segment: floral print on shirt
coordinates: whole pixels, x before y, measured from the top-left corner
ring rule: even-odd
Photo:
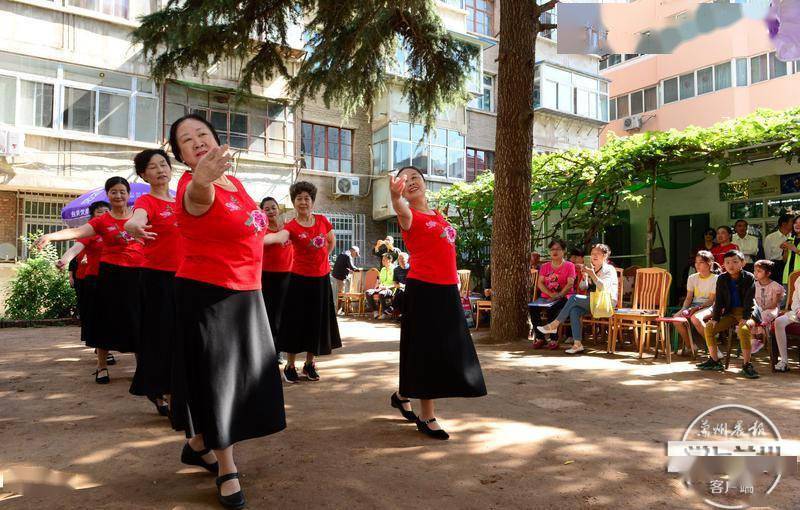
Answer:
[[[248,219],[245,223],[246,226],[252,226],[255,232],[257,233],[267,228],[268,222],[266,214],[260,209],[255,209],[251,211]]]

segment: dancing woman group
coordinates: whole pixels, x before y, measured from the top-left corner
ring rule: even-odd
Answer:
[[[272,434],[287,427],[277,351],[288,353],[284,374],[290,383],[299,380],[294,365],[296,354],[307,353],[302,373],[309,381],[319,380],[314,360],[341,346],[330,282],[328,256],[336,243],[330,222],[324,216],[312,213],[317,189],[309,182],[296,182],[289,191],[297,213],[296,218],[283,226],[275,199],[265,199],[259,208],[236,178],[227,175],[231,157],[207,119],[189,114],[172,124],[169,140],[173,156],[191,169],[180,177],[174,200],[167,190],[172,174],[169,156],[162,150],[145,150],[134,158],[137,174],[151,185],[150,193],[138,199],[131,210],[127,205],[131,186],[118,176],[105,182],[110,206],[92,204],[92,218],[86,225],[41,236],[39,246],[58,240],[78,240],[58,264],[64,265],[81,250],[89,261],[80,285],[83,340],[97,351],[96,382],[108,384],[107,351],[136,352],[137,366],[130,392],[152,398],[161,414],[168,410],[174,429],[185,431],[187,439],[180,457],[183,463],[202,467],[217,475],[218,500],[225,508],[241,508],[246,505],[233,455],[234,443]],[[485,396],[486,392],[479,364],[460,306],[455,267],[454,231],[440,214],[427,206],[423,175],[411,166],[392,180],[393,200],[407,245],[424,263],[412,267],[407,286],[407,304],[401,328],[400,392],[392,394],[392,404],[429,436],[447,439],[447,434],[435,423],[433,398]],[[422,409],[418,418],[406,397],[421,399]]]

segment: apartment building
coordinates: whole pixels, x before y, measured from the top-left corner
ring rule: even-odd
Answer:
[[[0,0],[0,149],[0,261],[14,261],[27,256],[19,237],[31,232],[61,229],[60,208],[79,194],[98,187],[112,174],[135,178],[131,158],[142,149],[163,146],[172,121],[191,111],[206,116],[236,152],[235,172],[255,199],[271,195],[289,208],[288,186],[297,179],[312,180],[320,190],[315,209],[331,217],[337,238],[337,252],[355,243],[362,248],[362,264],[375,263],[368,255],[376,239],[389,234],[400,237],[388,193],[388,172],[412,162],[427,171],[433,191],[492,168],[495,148],[498,2],[490,0],[438,0],[439,16],[452,35],[483,50],[468,84],[475,98],[468,105],[456,106],[438,116],[436,131],[423,138],[422,126],[411,122],[401,92],[406,73],[404,48],[399,48],[391,70],[397,81],[372,110],[348,117],[313,100],[296,110],[281,78],[254,87],[253,96],[241,104],[233,101],[239,67],[235,61],[217,64],[202,77],[185,74],[160,86],[152,81],[138,51],[130,45],[129,37],[138,17],[160,7],[162,0]],[[538,151],[551,151],[574,146],[597,148],[599,131],[608,120],[608,81],[598,74],[598,57],[557,55],[555,47],[556,34],[554,30],[537,40],[537,85],[532,97],[537,111],[534,133]],[[302,59],[304,44],[300,27],[290,33],[293,58]]]

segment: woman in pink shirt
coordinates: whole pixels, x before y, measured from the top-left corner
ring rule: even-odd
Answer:
[[[539,332],[536,327],[553,319],[563,307],[568,297],[574,293],[574,283],[576,279],[576,269],[573,263],[564,259],[566,245],[564,241],[556,239],[550,242],[549,247],[551,260],[543,264],[539,270],[538,282],[537,284],[540,295],[536,300],[528,305],[534,338],[533,349],[540,349],[545,347],[545,336],[551,337],[546,348],[553,350],[558,349],[558,341],[553,339],[551,335],[545,335]]]

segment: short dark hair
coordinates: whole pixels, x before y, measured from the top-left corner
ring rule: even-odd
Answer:
[[[123,184],[126,188],[130,194],[130,186],[129,182],[124,178],[119,176],[115,176],[108,179],[105,184],[105,192],[108,193],[110,189],[114,186],[118,184]]]
[[[548,245],[548,249],[552,249],[554,245],[556,245],[560,246],[562,250],[566,251],[566,244],[563,240],[559,239],[552,239]]]
[[[304,192],[308,193],[311,197],[312,201],[316,200],[317,191],[317,187],[313,183],[306,181],[299,181],[292,184],[289,190],[292,203],[300,193]]]
[[[790,214],[787,212],[782,212],[778,219],[778,225],[781,225],[794,220],[794,215]]]
[[[602,243],[598,243],[592,246],[592,250],[597,249],[599,250],[607,256],[611,254],[611,250],[609,246],[605,244]]]
[[[169,135],[169,144],[172,152],[176,160],[182,163],[184,162],[182,157],[177,138],[177,129],[184,121],[192,119],[201,122],[209,128],[218,145],[221,145],[220,138],[212,124],[204,117],[195,113],[191,113],[181,117],[172,124]]]
[[[765,259],[755,261],[754,266],[756,268],[760,268],[770,275],[772,274],[775,268],[775,264],[773,261]]]
[[[105,207],[109,209],[111,208],[110,203],[109,203],[105,201],[97,201],[92,203],[89,207],[89,212],[90,216],[94,216],[95,211],[101,207]]]
[[[745,223],[743,224],[748,225],[748,222],[744,219],[738,219],[734,224],[734,226],[736,226],[740,223]]]
[[[717,228],[717,232],[720,229],[724,229],[728,234],[731,238],[733,234],[733,231],[731,227],[727,225],[722,225]]]
[[[408,165],[403,167],[398,170],[396,175],[399,177],[400,174],[405,170],[411,170],[415,171],[420,175],[423,180],[425,180],[425,176],[421,169],[417,167],[412,165]]]
[[[577,248],[573,248],[569,250],[568,256],[570,257],[574,256],[583,257],[585,256],[585,252],[581,249]]]
[[[266,202],[271,201],[275,202],[276,204],[277,205],[278,205],[278,201],[274,198],[270,196],[263,198],[260,203],[260,209],[263,209],[265,205]]]
[[[716,230],[712,228],[709,228],[704,231],[703,236],[711,234],[710,235],[713,237],[715,237],[717,232],[716,231]]]
[[[745,259],[744,255],[741,251],[737,250],[728,250],[724,255],[723,260],[734,257],[738,258],[742,261],[746,260]]]
[[[158,155],[163,156],[171,169],[171,161],[167,152],[162,149],[145,149],[137,154],[133,159],[136,172],[138,176],[141,176],[145,171],[153,156]]]

